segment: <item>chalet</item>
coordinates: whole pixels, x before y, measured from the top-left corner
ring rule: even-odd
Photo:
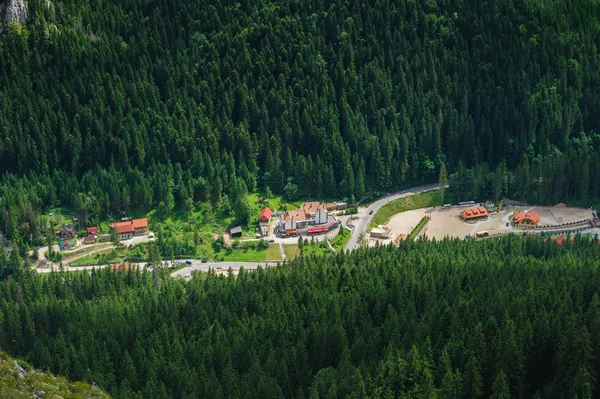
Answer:
[[[86,229],[88,235],[94,235],[98,233],[98,228],[96,227],[90,227]]]
[[[271,209],[267,207],[266,207],[260,212],[258,220],[260,226],[265,226],[269,224],[271,219],[272,213]]]
[[[97,239],[95,235],[89,235],[85,237],[84,236],[83,242],[84,244],[88,244],[95,243]]]
[[[148,224],[146,217],[141,219],[134,219],[129,221],[113,223],[111,227],[118,236],[120,240],[128,239],[132,237],[147,234]]]
[[[302,204],[301,208],[304,210],[308,224],[313,225],[323,224],[327,222],[327,214],[326,205],[316,201],[313,202],[306,202]]]
[[[489,214],[488,213],[488,212],[485,208],[481,207],[476,207],[478,208],[473,208],[467,209],[461,212],[461,217],[466,221],[474,221],[487,218]]]
[[[229,230],[231,238],[235,238],[243,236],[242,235],[242,230],[241,226],[237,226],[235,227],[229,229]]]
[[[530,211],[531,212],[515,212],[513,220],[513,225],[521,227],[522,226],[537,226],[540,221],[540,216],[538,213]]]
[[[63,225],[60,229],[56,231],[56,235],[60,238],[63,239],[72,238],[76,237],[77,234],[75,230],[72,226],[73,225]]]

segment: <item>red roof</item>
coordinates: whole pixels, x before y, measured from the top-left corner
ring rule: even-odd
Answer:
[[[146,217],[141,219],[135,219],[130,221],[114,223],[110,226],[119,234],[126,233],[132,233],[137,229],[148,228],[148,223]]]
[[[98,228],[96,227],[90,227],[86,229],[88,234],[97,234],[98,232]]]
[[[135,265],[128,262],[124,262],[120,263],[116,263],[114,264],[110,267],[112,271],[123,271],[131,269],[135,269]]]
[[[91,235],[84,237],[84,241],[88,242],[95,241],[96,239],[96,237],[92,235]]]
[[[533,223],[531,222],[536,223],[536,224],[540,222],[540,216],[538,213],[534,212],[516,212],[514,215],[513,222],[517,224],[518,224],[522,222]]]
[[[468,220],[477,218],[486,217],[488,216],[488,213],[486,209],[481,207],[482,208],[471,208],[463,211],[462,213],[464,218]]]
[[[272,211],[267,207],[265,207],[260,213],[259,217],[259,221],[266,220],[266,221],[270,220],[270,219],[272,215]]]
[[[566,239],[567,238],[562,235],[553,239],[558,245],[562,245],[566,240]],[[574,242],[574,238],[570,238],[570,242],[572,243]]]
[[[316,201],[312,202],[306,202],[302,204],[302,208],[307,214],[311,214],[315,213],[320,209],[326,209],[326,205]]]

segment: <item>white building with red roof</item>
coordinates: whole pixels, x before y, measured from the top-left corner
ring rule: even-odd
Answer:
[[[140,219],[135,219],[128,221],[115,223],[111,224],[111,227],[121,240],[127,239],[132,237],[146,234],[148,231],[148,222],[146,218]]]

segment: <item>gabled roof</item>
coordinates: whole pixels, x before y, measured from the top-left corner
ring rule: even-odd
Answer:
[[[146,217],[141,219],[136,219],[129,221],[114,223],[110,226],[119,234],[125,233],[132,232],[136,229],[148,228],[148,223]]]
[[[321,204],[321,203],[317,201],[312,201],[314,202],[306,202],[302,204],[302,208],[306,214],[311,214],[315,213],[320,209],[326,209],[326,208],[325,204]]]
[[[487,217],[488,213],[486,209],[482,207],[476,207],[478,208],[473,208],[467,209],[462,212],[464,218],[466,219],[470,219],[483,217]]]
[[[234,227],[229,229],[229,230],[231,234],[235,234],[240,233],[241,235],[242,231],[242,230],[241,226],[238,226]]]
[[[88,242],[95,241],[96,239],[96,237],[92,235],[91,235],[84,237],[84,241]]]
[[[539,223],[540,219],[540,215],[538,213],[530,211],[531,212],[516,212],[514,215],[513,222],[515,223],[519,223],[526,220],[530,220],[536,223]]]
[[[267,207],[266,207],[260,212],[259,219],[265,218],[268,219],[270,219],[272,215],[272,211]]]
[[[286,221],[292,219],[296,221],[296,222],[301,221],[303,221],[307,220],[306,214],[304,210],[303,209],[299,209],[297,210],[293,210],[287,211],[281,214],[281,220]]]
[[[86,229],[88,234],[96,234],[98,232],[98,228],[96,227],[90,227]]]

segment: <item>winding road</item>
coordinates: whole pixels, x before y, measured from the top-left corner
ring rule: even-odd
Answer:
[[[361,242],[372,219],[379,209],[389,202],[400,198],[438,189],[440,184],[430,184],[404,190],[402,191],[385,196],[370,204],[369,208],[361,208],[358,214],[359,218],[353,228],[351,237],[348,241],[345,248],[348,251],[352,251],[360,247]]]
[[[350,239],[348,241],[345,248],[346,251],[352,251],[360,247],[363,238],[372,219],[379,209],[389,202],[404,197],[438,189],[439,184],[430,184],[404,190],[399,192],[393,193],[372,202],[368,208],[359,208],[358,217],[354,222]],[[249,270],[255,269],[261,266],[276,266],[278,262],[211,262],[203,263],[199,260],[189,260],[192,264],[172,273],[172,276],[177,277],[177,276],[186,277],[190,275],[192,271],[207,271],[210,269],[227,271],[230,267],[233,271],[237,271],[242,267]],[[64,264],[63,269],[66,271],[77,271],[97,269],[106,267],[110,265],[81,266],[73,267]],[[58,265],[50,263],[50,267],[42,268],[38,268],[37,271],[43,273],[47,273],[53,270],[57,270]],[[40,248],[42,258],[44,251],[48,248]],[[286,244],[293,239],[288,238]],[[146,265],[143,261],[140,266]]]

